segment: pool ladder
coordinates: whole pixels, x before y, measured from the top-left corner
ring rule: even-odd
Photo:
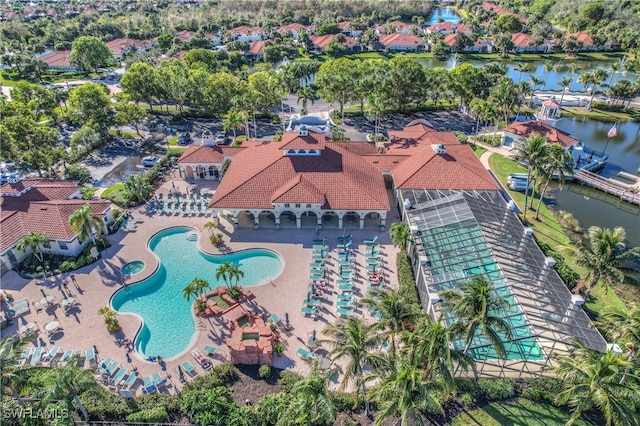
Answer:
[[[198,233],[195,231],[190,231],[186,233],[185,238],[190,241],[196,241],[198,238]]]

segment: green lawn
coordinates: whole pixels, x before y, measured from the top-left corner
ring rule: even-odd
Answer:
[[[600,121],[614,122],[621,121],[640,121],[640,111],[634,109],[629,112],[620,112],[604,111],[597,109],[593,109],[589,111],[579,107],[564,107],[562,113],[564,115],[572,117],[585,117]]]
[[[570,240],[557,221],[552,211],[543,203],[539,214],[540,222],[534,219],[535,211],[527,211],[527,218],[531,227],[533,228],[536,238],[540,241],[550,245],[554,250],[560,245],[566,245],[570,243]],[[612,288],[606,296],[601,286],[596,286],[591,294],[591,298],[586,304],[587,308],[595,312],[603,312],[612,308],[626,309],[625,305]],[[514,173],[526,173],[526,168],[512,160],[499,154],[494,153],[489,158],[489,165],[503,185],[507,188],[506,181],[509,174]],[[507,190],[522,211],[523,209],[525,195],[521,192]],[[565,257],[566,264],[583,277],[585,270],[576,265],[573,259],[569,257]],[[534,208],[537,207],[538,199],[538,194],[536,194],[536,199],[534,203]]]
[[[560,426],[565,424],[570,419],[570,414],[561,409],[545,403],[532,401],[522,398],[516,398],[508,400],[490,403],[483,408],[463,413],[454,418],[451,424],[453,426],[471,426],[475,425],[484,426],[550,426],[555,425]],[[591,423],[581,420],[575,422],[575,426],[589,426]]]
[[[479,158],[488,150],[478,145],[472,144],[471,146],[474,151],[476,156]]]

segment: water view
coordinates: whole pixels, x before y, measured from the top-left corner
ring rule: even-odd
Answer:
[[[453,9],[447,8],[437,8],[434,12],[429,21],[428,24],[431,25],[444,21],[445,22],[458,23],[461,18],[456,13]]]

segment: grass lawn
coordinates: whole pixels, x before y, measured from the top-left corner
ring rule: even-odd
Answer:
[[[186,147],[181,147],[177,148],[171,147],[173,148],[168,148],[168,155],[177,156],[179,156],[183,154],[187,149]]]
[[[592,109],[590,112],[580,107],[563,107],[563,114],[572,117],[587,117],[595,120],[611,122],[624,121],[640,121],[640,111],[633,109],[629,112],[620,112],[604,111],[597,109]]]
[[[532,401],[522,398],[515,398],[510,400],[495,402],[491,403],[482,408],[460,414],[451,423],[452,426],[470,426],[474,425],[489,426],[514,426],[518,425],[527,426],[540,426],[563,425],[570,419],[570,414],[561,409],[545,403]],[[575,422],[575,426],[589,426],[591,423],[581,420]]]
[[[116,129],[109,129],[108,131],[110,135],[119,137],[130,138],[135,139],[140,137],[134,132],[124,131],[120,131]]]
[[[116,204],[120,206],[124,206],[129,200],[129,195],[126,190],[124,184],[116,184],[107,189],[101,194],[101,198],[109,200]]]
[[[3,86],[12,87],[21,82],[28,82],[26,79],[20,78],[15,79],[9,78],[7,74],[1,72],[0,77],[0,84]]]
[[[475,155],[479,158],[488,150],[478,145],[472,144],[471,146],[474,151]]]
[[[537,239],[540,241],[550,245],[554,250],[560,245],[566,245],[570,243],[570,240],[557,221],[552,211],[543,203],[539,214],[540,222],[534,219],[535,211],[527,211],[527,217]],[[522,211],[525,197],[523,192],[512,191],[508,190],[506,182],[508,175],[512,173],[526,173],[526,168],[512,160],[499,154],[494,153],[489,158],[489,165],[499,179]],[[597,285],[591,294],[591,298],[586,304],[587,308],[595,312],[602,312],[614,308],[618,308],[625,309],[625,305],[617,295],[613,289],[605,296],[601,286]],[[577,266],[572,258],[565,257],[566,264],[583,277],[586,270]],[[538,200],[537,196],[533,207],[537,207]]]
[[[172,136],[168,141],[168,145],[171,146],[177,145],[178,136]]]

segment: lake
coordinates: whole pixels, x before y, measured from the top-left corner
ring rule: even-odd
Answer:
[[[453,9],[447,8],[437,8],[434,12],[428,22],[428,25],[432,25],[442,21],[446,22],[457,23],[462,19],[456,13]]]

